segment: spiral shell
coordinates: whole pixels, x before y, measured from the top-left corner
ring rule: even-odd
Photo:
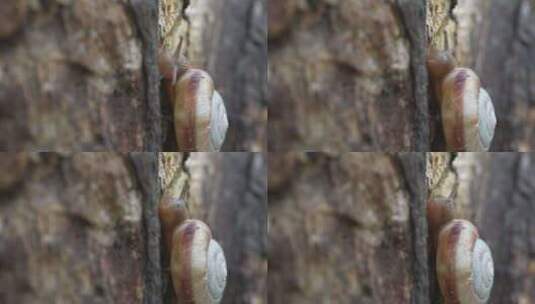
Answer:
[[[222,299],[226,283],[227,272],[226,263],[223,251],[220,245],[212,239],[212,235],[210,230],[207,225],[200,221],[196,220],[186,220],[175,232],[173,236],[173,246],[171,256],[171,271],[175,290],[180,303],[199,303],[204,304],[219,303]]]
[[[489,298],[493,283],[494,271],[493,262],[490,249],[484,241],[480,239],[477,230],[474,225],[465,220],[453,220],[443,228],[439,234],[437,262],[437,274],[440,288],[446,304],[467,304],[486,303]]]
[[[211,240],[208,247],[208,268],[207,266],[208,271],[207,274],[208,282],[212,282],[212,284],[208,284],[210,299],[215,302],[219,302],[221,300],[226,284],[227,271],[225,258],[223,250],[217,241]]]
[[[481,88],[479,96],[479,124],[480,144],[483,150],[487,151],[494,136],[494,133],[497,121],[493,104],[489,95],[485,89]]]
[[[493,261],[490,249],[486,243],[479,238],[474,245],[473,258],[473,269],[481,269],[484,271],[474,271],[473,275],[474,277],[474,290],[477,294],[477,298],[482,300],[485,303],[488,299],[493,285],[494,271]]]
[[[215,89],[212,99],[212,109],[210,127],[210,151],[219,151],[224,141],[228,127],[228,122],[227,115],[223,100],[220,94]]]
[[[188,69],[176,84],[174,91],[175,96],[174,116],[177,141],[180,151],[218,151],[223,143],[228,125],[225,107],[222,98],[214,89],[213,79],[204,71],[197,69]]]
[[[471,69],[463,68],[456,68],[447,75],[442,84],[442,91],[441,112],[447,147],[451,151],[487,151],[493,136],[496,123],[496,118],[490,97],[486,91],[480,87],[480,82],[479,78]]]

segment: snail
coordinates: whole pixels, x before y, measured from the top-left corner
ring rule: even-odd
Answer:
[[[222,298],[226,283],[227,272],[225,259],[223,251],[217,241],[213,240],[211,232],[207,225],[198,220],[187,220],[177,228],[173,235],[173,247],[171,257],[171,272],[173,280],[174,288],[180,303],[197,303],[204,304],[219,303]]]
[[[177,144],[180,151],[219,151],[224,141],[228,126],[228,120],[224,102],[220,94],[215,90],[213,81],[209,74],[203,70],[191,68],[184,57],[179,57],[176,61],[161,49],[159,56],[159,67],[163,80],[163,85],[173,109],[174,122]]]
[[[199,220],[189,219],[186,205],[184,200],[178,197],[178,192],[173,188],[167,190],[162,197],[159,207],[159,214],[165,246],[170,260],[171,276],[178,303],[190,303],[213,304],[221,302],[226,284],[227,272],[225,257],[223,250],[217,241],[213,240],[211,231],[207,225]]]
[[[433,49],[428,53],[427,64],[431,85],[435,93],[435,97],[440,105],[443,126],[447,149],[451,151],[487,151],[493,138],[497,121],[493,104],[487,91],[481,87],[480,80],[473,70],[466,68],[456,67],[453,58],[446,52],[440,52]]]
[[[432,199],[428,201],[427,213],[429,232],[429,248],[432,254],[437,253],[431,260],[435,262],[437,282],[445,304],[461,304],[486,303],[489,298],[493,283],[494,269],[492,257],[490,249],[486,243],[480,239],[476,227],[468,221],[453,218],[453,209],[449,200]]]
[[[476,227],[468,221],[464,220],[456,219],[449,222],[445,227],[441,229],[438,240],[437,259],[437,274],[440,288],[444,297],[446,304],[452,304],[456,303],[461,304],[486,303],[489,298],[493,283],[494,273],[494,269],[492,257],[490,249],[486,243],[480,239]]]

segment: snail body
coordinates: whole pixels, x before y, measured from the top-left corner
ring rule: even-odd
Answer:
[[[432,51],[428,54],[427,65],[435,97],[439,101],[446,144],[448,151],[488,151],[493,137],[497,121],[493,104],[487,91],[481,87],[480,80],[473,70],[466,68],[456,68],[452,57],[446,52]]]
[[[489,298],[493,283],[494,271],[493,261],[490,249],[486,243],[480,239],[477,230],[473,224],[465,220],[456,219],[451,221],[442,228],[439,234],[438,240],[437,259],[437,275],[440,288],[446,304],[475,304],[486,303]]]
[[[450,200],[441,198],[432,198],[434,199],[429,199],[427,203],[426,214],[428,222],[428,234],[429,238],[428,240],[429,250],[436,251],[437,247],[438,237],[441,229],[448,223],[454,219],[452,202]]]
[[[185,204],[184,200],[171,197],[166,197],[164,193],[161,201],[159,209],[159,216],[163,234],[164,239],[164,243],[167,249],[171,250],[173,243],[172,241],[174,230],[182,224],[188,217],[188,213]]]
[[[228,126],[228,120],[224,102],[220,94],[215,90],[213,81],[209,74],[203,70],[191,68],[184,58],[180,57],[177,63],[168,55],[161,51],[159,61],[160,70],[164,80],[163,85],[173,109],[174,122],[177,144],[180,151],[219,151],[224,141]]]

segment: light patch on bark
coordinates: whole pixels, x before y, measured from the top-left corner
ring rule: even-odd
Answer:
[[[455,49],[455,40],[456,24],[450,13],[454,1],[450,0],[432,0],[428,2],[427,9],[427,19],[426,24],[428,40],[429,44],[438,49]]]
[[[450,165],[451,157],[451,153],[442,152],[427,153],[427,164],[426,173],[429,192],[429,197],[440,198],[454,198],[457,190],[457,176]]]
[[[159,3],[159,18],[158,20],[160,41],[161,45],[168,53],[177,55],[181,54],[184,55],[186,51],[188,42],[187,39],[189,25],[183,14],[184,8],[184,4],[182,0],[161,0]]]

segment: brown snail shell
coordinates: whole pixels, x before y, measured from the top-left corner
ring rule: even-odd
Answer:
[[[455,219],[449,222],[441,231],[439,235],[437,255],[437,274],[440,288],[446,304],[477,304],[486,303],[489,298],[493,283],[494,269],[492,257],[490,249],[486,243],[480,239],[476,227],[468,221]]]
[[[173,236],[173,246],[171,256],[171,271],[175,290],[180,303],[195,303],[204,304],[219,303],[222,298],[226,284],[227,272],[226,263],[223,251],[221,247],[216,241],[212,239],[212,234],[207,225],[200,221],[196,220],[186,220],[175,232]]]
[[[446,143],[447,151],[487,151],[493,138],[497,121],[493,104],[487,91],[481,87],[479,78],[471,69],[463,68],[455,68],[455,61],[449,52],[441,51],[431,48],[428,53],[427,64],[431,85],[433,89],[435,98],[439,104]]]
[[[174,121],[177,141],[180,151],[219,151],[224,141],[228,125],[228,121],[224,104],[220,95],[214,89],[214,85],[211,77],[205,71],[197,69],[188,69],[178,81],[174,88],[175,99],[174,114]]]
[[[442,84],[442,92],[441,111],[447,147],[449,151],[487,151],[494,135],[494,131],[496,124],[496,118],[491,100],[487,92],[481,87],[479,78],[471,69],[463,68],[456,68],[447,75]]]

